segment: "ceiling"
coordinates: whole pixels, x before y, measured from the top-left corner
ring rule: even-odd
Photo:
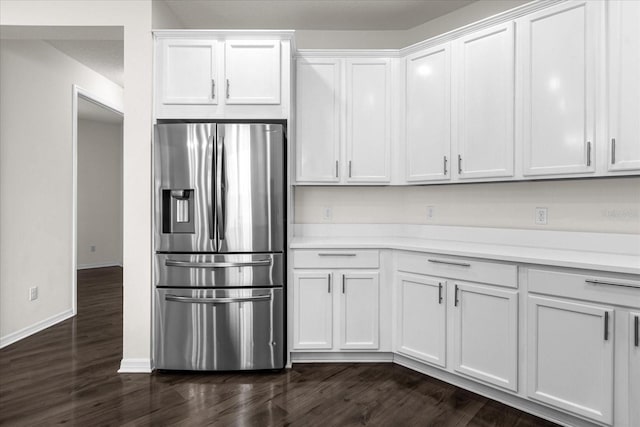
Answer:
[[[78,99],[78,119],[91,120],[111,124],[121,124],[123,121],[123,116],[103,106],[97,104],[80,96]]]
[[[283,29],[306,30],[361,30],[365,31],[406,30],[470,4],[476,0],[275,0],[154,0],[164,2],[186,28],[219,29]]]
[[[107,78],[122,87],[124,86],[124,50],[123,41],[113,40],[45,40],[55,48]]]

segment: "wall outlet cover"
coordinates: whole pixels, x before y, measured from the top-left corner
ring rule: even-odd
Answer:
[[[332,207],[323,207],[322,210],[322,220],[325,222],[331,222],[333,216]]]
[[[32,301],[37,299],[38,297],[38,288],[37,286],[35,287],[30,287],[29,290],[29,301]]]
[[[535,210],[535,224],[540,225],[547,225],[548,223],[548,209],[545,207],[536,207]]]

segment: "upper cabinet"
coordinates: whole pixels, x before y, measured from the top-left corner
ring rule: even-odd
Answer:
[[[389,183],[391,178],[391,60],[386,58],[326,58],[299,57],[297,61],[296,138],[296,182],[301,183]]]
[[[609,32],[608,43],[609,55],[607,63],[609,67],[608,80],[609,99],[608,124],[609,137],[608,156],[608,171],[617,171],[640,170],[640,19],[640,2],[634,1],[610,1],[608,7],[608,24]]]
[[[405,145],[406,149],[405,172],[406,182],[419,183],[449,179],[451,175],[450,171],[451,147],[451,118],[450,47],[448,43],[407,56],[405,62],[406,66]]]
[[[595,77],[599,28],[598,18],[603,3],[584,0],[565,2],[525,16],[517,20],[522,78],[523,121],[522,125],[523,175],[547,175],[589,173],[595,172],[596,134],[595,123],[596,82]]]
[[[277,33],[282,38],[266,39],[276,34],[257,32],[242,34],[237,32],[199,31],[193,32],[161,31],[155,33],[156,40],[155,101],[155,117],[161,119],[204,119],[219,118],[242,119],[281,119],[289,117],[290,75],[290,35]],[[257,39],[246,39],[253,36]]]
[[[280,41],[267,40],[263,41],[230,40],[225,43],[225,50],[226,104],[280,104],[281,75],[280,64]]]
[[[457,40],[454,45],[455,49],[454,71],[457,93],[455,99],[456,105],[454,117],[456,121],[457,172],[459,179],[474,178],[492,178],[513,176],[514,170],[514,56],[514,23],[507,23],[468,35]]]

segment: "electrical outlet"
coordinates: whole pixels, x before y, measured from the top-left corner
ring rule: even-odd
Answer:
[[[90,251],[93,252],[97,251],[96,250],[96,246],[95,245],[91,245],[90,247]]]
[[[435,206],[427,206],[426,211],[426,217],[427,221],[431,221],[434,219],[435,215]]]
[[[333,213],[332,211],[332,207],[323,207],[322,216],[322,220],[326,222],[331,222]]]
[[[32,301],[37,299],[38,297],[38,288],[37,286],[35,287],[30,287],[29,290],[29,301]]]
[[[539,207],[535,208],[535,224],[542,225],[547,225],[548,221],[548,209],[545,207]]]

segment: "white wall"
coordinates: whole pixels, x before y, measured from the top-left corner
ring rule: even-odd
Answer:
[[[164,1],[157,0],[153,0],[152,5],[152,29],[180,29],[185,28],[184,24],[180,20]]]
[[[55,26],[124,26],[124,79],[123,174],[123,248],[124,281],[123,334],[123,357],[122,370],[144,371],[150,369],[151,345],[151,147],[152,111],[152,5],[150,0],[101,0],[85,1],[63,0],[1,0],[0,5],[0,25]],[[30,259],[17,258],[15,264],[15,270],[34,269]],[[71,232],[62,237],[61,233],[55,246],[63,248],[70,244]],[[69,255],[59,251],[54,257],[56,261],[70,265]],[[34,240],[29,243],[32,247],[48,247],[39,243],[42,239],[34,234]],[[70,280],[71,271],[60,275],[59,280]],[[46,78],[41,83],[40,90],[48,91]],[[38,148],[46,142],[38,139]],[[3,216],[6,210],[3,204],[2,209]],[[65,122],[61,121],[59,126],[65,126]],[[6,246],[11,247],[13,239]],[[66,221],[70,222],[67,211]],[[68,180],[65,185],[72,186]]]
[[[72,88],[75,83],[114,105],[122,105],[122,88],[42,41],[0,41],[0,48],[0,152],[0,236],[0,338],[5,342],[23,330],[53,317],[68,315],[72,308],[72,280],[75,272],[71,270],[72,240]],[[28,288],[38,285],[40,297],[31,303],[28,299]]]
[[[122,124],[109,123],[91,120],[79,119],[78,125],[77,226],[77,258],[78,268],[87,268],[118,265],[122,265]],[[93,245],[94,251],[90,250]]]
[[[323,209],[330,206],[333,211],[332,223],[389,223],[446,225],[595,232],[626,233],[640,234],[640,177],[603,179],[445,185],[402,187],[296,187],[295,192],[295,223],[328,223],[323,218]],[[548,207],[548,225],[542,226],[534,224],[534,211],[536,207]],[[432,219],[427,219],[427,206],[434,206],[434,215]]]

